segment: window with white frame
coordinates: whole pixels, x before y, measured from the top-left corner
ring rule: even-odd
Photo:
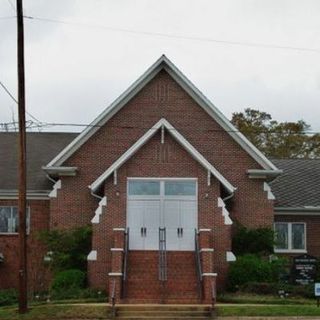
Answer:
[[[275,238],[275,252],[306,252],[306,224],[297,222],[277,222],[274,224]]]
[[[18,233],[19,222],[18,207],[12,206],[0,206],[0,234],[3,233]],[[30,210],[31,209],[27,208],[27,233],[29,233],[30,223]]]

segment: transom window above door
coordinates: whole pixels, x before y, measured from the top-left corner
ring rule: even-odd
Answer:
[[[149,180],[139,179],[129,179],[128,184],[128,195],[131,196],[181,196],[196,197],[197,193],[197,186],[196,179],[189,180],[185,179],[181,180],[177,179],[172,180],[166,179]]]

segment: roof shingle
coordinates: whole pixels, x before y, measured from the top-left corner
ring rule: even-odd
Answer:
[[[272,182],[270,184],[272,191],[276,198],[275,207],[306,207],[310,206],[315,207],[320,207],[320,159],[273,159],[272,161],[278,168],[283,170],[283,174],[278,177]]]
[[[41,167],[46,164],[51,160],[68,144],[79,134],[77,133],[67,133],[53,132],[49,133],[35,132],[27,132],[27,186],[28,190],[48,190],[52,189],[52,183],[47,178]],[[18,134],[14,133],[0,132],[0,190],[18,190]]]

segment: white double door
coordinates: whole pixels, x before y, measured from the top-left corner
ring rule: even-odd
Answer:
[[[166,232],[166,249],[171,251],[176,250],[184,250],[189,251],[194,250],[194,233],[197,226],[197,205],[196,196],[171,195],[167,196],[161,192],[159,196],[158,195],[148,196],[144,198],[140,196],[128,196],[127,219],[127,225],[129,228],[129,250],[159,250],[159,228],[165,228]]]

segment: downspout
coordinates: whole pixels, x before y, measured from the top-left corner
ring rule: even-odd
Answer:
[[[49,174],[46,174],[46,176],[49,180],[55,184],[58,180],[53,180],[55,179],[51,178]]]
[[[232,198],[233,197],[235,193],[233,191],[231,194],[222,199],[224,203],[228,200]]]
[[[94,192],[91,188],[90,190],[92,191],[90,192],[92,196],[99,199],[100,200],[102,200],[104,198],[95,193]]]

